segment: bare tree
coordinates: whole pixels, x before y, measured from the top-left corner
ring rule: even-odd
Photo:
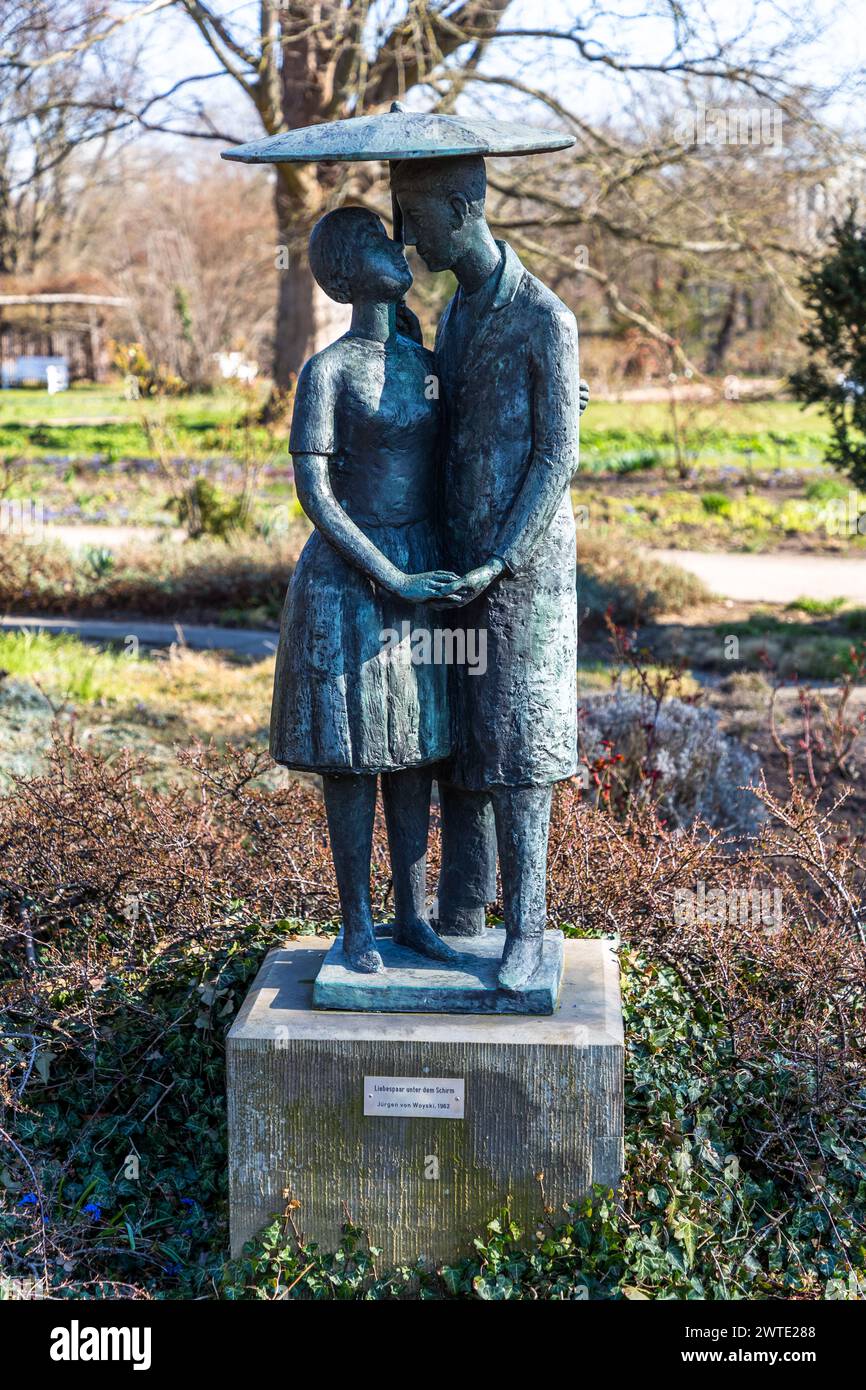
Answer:
[[[40,259],[50,258],[72,215],[72,200],[82,181],[81,153],[125,127],[139,129],[124,111],[124,101],[135,95],[135,54],[117,46],[129,23],[168,7],[172,0],[147,0],[119,14],[100,0],[0,0],[0,273],[29,273]],[[77,181],[70,176],[76,162]]]
[[[709,365],[723,365],[740,317],[765,301],[795,314],[797,257],[804,251],[791,215],[790,189],[797,180],[819,179],[839,160],[839,146],[815,119],[825,94],[796,76],[800,36],[816,37],[800,13],[778,11],[772,36],[748,20],[724,36],[706,0],[649,0],[626,29],[615,13],[593,4],[561,24],[510,23],[510,0],[257,0],[237,9],[220,0],[142,0],[118,13],[96,0],[6,0],[0,33],[0,142],[26,127],[30,150],[39,152],[29,176],[34,187],[68,164],[71,152],[107,132],[161,132],[233,143],[245,136],[206,103],[207,82],[230,75],[260,130],[270,133],[386,107],[397,96],[437,110],[477,108],[565,128],[575,135],[575,149],[558,158],[491,165],[492,216],[571,298],[592,294],[612,321],[651,337],[686,366],[690,323],[715,344]],[[276,236],[265,263],[289,262],[279,277],[274,356],[274,381],[281,388],[328,335],[333,321],[307,270],[303,247],[313,220],[345,197],[383,204],[376,169],[279,165],[271,172]],[[187,73],[166,92],[119,91],[98,60],[132,18],[151,15],[159,26],[169,5],[184,13],[215,57],[215,71]],[[754,116],[782,122],[783,139],[767,150],[748,135]],[[25,202],[36,236],[46,239],[39,213],[63,201],[52,188]],[[733,139],[708,140],[704,113],[716,106],[732,121]],[[606,84],[605,118],[583,93],[601,76]],[[0,180],[20,181],[20,155],[1,158]],[[20,209],[11,239],[25,246]],[[66,86],[39,91],[59,73]]]
[[[178,0],[228,75],[232,76],[252,104],[264,131],[269,134],[378,108],[432,78],[467,42],[480,54],[508,6],[510,0],[466,0],[452,5],[413,0],[399,18],[388,17],[387,8],[366,0],[312,4],[307,0],[259,0],[257,32],[243,32],[213,7],[198,0]],[[331,316],[306,267],[303,247],[311,226],[328,200],[340,200],[340,173],[313,167],[280,165],[273,184],[278,248],[283,248],[288,265],[280,276],[273,375],[278,388],[286,386],[305,358],[320,344]],[[201,133],[216,134],[212,122],[205,121]]]
[[[677,116],[717,102],[783,117],[787,134],[795,133],[800,165],[815,165],[821,137],[813,114],[823,94],[794,80],[800,38],[816,37],[804,13],[775,11],[772,32],[750,12],[739,31],[720,25],[704,0],[649,0],[627,29],[614,12],[589,4],[568,24],[526,21],[509,27],[510,0],[411,0],[401,7],[369,0],[259,0],[255,30],[212,0],[175,0],[250,103],[267,134],[381,108],[415,89],[422,104],[448,111],[467,95],[486,109],[532,111],[536,123],[552,121],[576,134],[577,151],[536,169],[523,162],[495,176],[501,223],[519,227],[524,251],[594,283],[613,317],[652,335],[682,357],[678,336],[659,324],[652,294],[625,292],[621,273],[637,256],[666,257],[692,270],[711,261],[729,305],[745,259],[787,296],[796,277],[780,269],[792,248],[768,215],[769,199],[762,195],[757,216],[751,195],[770,171],[775,194],[793,166],[790,155],[754,174],[755,149],[710,149],[698,130],[690,140],[674,128]],[[280,278],[274,370],[276,385],[285,386],[307,356],[322,343],[321,307],[301,250],[311,225],[325,206],[371,188],[360,172],[281,165],[273,178],[278,243],[287,249],[290,265]],[[579,99],[564,97],[600,75],[607,80],[619,121],[591,119]],[[192,123],[148,121],[148,127],[228,139],[200,101]],[[567,244],[574,231],[597,248],[577,266]],[[722,361],[730,334],[722,316],[712,330]],[[609,254],[598,254],[602,237]]]
[[[235,349],[258,360],[269,346],[274,304],[270,283],[261,276],[261,246],[271,233],[269,191],[263,181],[249,179],[245,170],[229,170],[202,158],[188,162],[180,176],[151,150],[141,150],[127,160],[124,196],[88,197],[87,248],[92,261],[127,299],[130,337],[142,345],[153,367],[194,387],[206,387],[217,376],[216,354]]]

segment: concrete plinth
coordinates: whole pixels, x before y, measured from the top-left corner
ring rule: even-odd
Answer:
[[[233,1254],[285,1207],[284,1189],[301,1203],[294,1216],[304,1235],[328,1250],[338,1245],[345,1208],[383,1252],[379,1267],[425,1259],[437,1264],[471,1251],[471,1241],[511,1195],[513,1216],[526,1231],[536,1229],[545,1204],[556,1212],[596,1183],[615,1187],[621,1173],[623,1117],[623,1038],[617,962],[607,942],[566,940],[559,1008],[553,1016],[364,1013],[313,1011],[313,984],[333,939],[307,937],[270,952],[228,1037],[228,1100],[231,1245]]]

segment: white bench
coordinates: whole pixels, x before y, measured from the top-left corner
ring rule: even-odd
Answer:
[[[3,362],[2,367],[2,387],[5,389],[26,383],[34,383],[45,384],[50,394],[69,388],[69,368],[67,359],[60,357],[36,356],[21,356],[11,362]]]

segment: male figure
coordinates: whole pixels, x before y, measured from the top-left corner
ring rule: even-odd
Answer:
[[[392,183],[402,211],[404,240],[415,245],[431,271],[452,269],[460,285],[440,324],[435,345],[448,430],[441,505],[446,563],[465,576],[464,586],[443,603],[460,606],[463,624],[487,632],[487,668],[483,674],[455,669],[457,753],[440,788],[443,818],[443,854],[439,910],[440,931],[473,934],[483,926],[485,897],[489,897],[489,808],[492,804],[503,884],[506,942],[499,974],[500,987],[515,992],[528,985],[540,964],[546,915],[546,851],[553,784],[577,771],[575,533],[568,486],[578,463],[579,399],[576,319],[561,301],[524,268],[510,246],[494,240],[484,216],[486,178],[483,157],[471,156],[424,161],[402,161],[392,166]]]

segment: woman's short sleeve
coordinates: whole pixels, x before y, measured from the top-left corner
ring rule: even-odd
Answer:
[[[335,386],[333,365],[324,359],[325,354],[318,354],[306,363],[300,374],[297,385],[289,441],[289,451],[294,454],[306,453],[326,455],[333,455],[336,451],[335,428]]]

